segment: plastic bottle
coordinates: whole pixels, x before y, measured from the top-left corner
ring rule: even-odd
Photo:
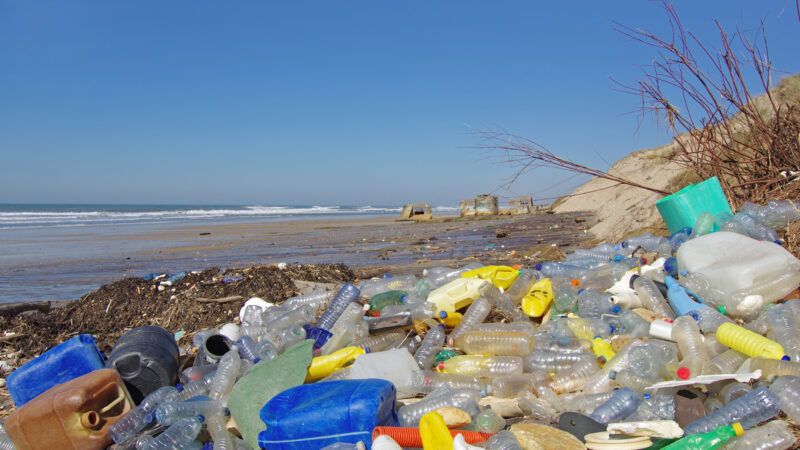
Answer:
[[[490,438],[486,443],[486,448],[494,450],[523,450],[513,433],[509,431],[501,431]]]
[[[260,357],[256,354],[256,343],[253,338],[248,335],[244,335],[237,340],[236,345],[239,351],[242,358],[251,362],[256,363],[260,361]]]
[[[540,332],[535,334],[534,339],[534,349],[537,351],[546,351],[564,353],[587,353],[592,351],[592,345],[590,341],[569,336],[556,336],[549,333]]]
[[[428,330],[419,347],[414,354],[414,358],[422,370],[427,370],[431,368],[434,362],[436,356],[443,346],[445,341],[445,332],[444,327],[438,324],[433,324]]]
[[[349,283],[345,283],[339,290],[328,306],[323,314],[317,322],[316,327],[321,329],[328,330],[333,326],[336,320],[342,314],[349,304],[357,300],[361,293],[360,289]]]
[[[739,211],[757,219],[764,224],[774,229],[786,227],[789,222],[800,220],[800,206],[788,200],[780,200],[778,201],[771,201],[764,205],[758,205],[748,202],[741,206]]]
[[[224,414],[225,407],[219,402],[212,400],[194,400],[190,401],[167,401],[158,406],[155,412],[155,417],[158,423],[165,426],[169,426],[183,419],[200,416],[207,417],[213,415]]]
[[[303,306],[311,306],[315,308],[318,308],[333,298],[337,291],[318,291],[303,295],[292,297],[284,301],[283,305],[290,309],[294,309]]]
[[[427,395],[439,388],[446,386],[452,389],[471,389],[481,391],[482,393],[488,390],[486,386],[473,377],[469,376],[424,370],[414,374],[409,387],[419,393]]]
[[[792,361],[800,361],[800,334],[798,334],[797,327],[793,316],[782,303],[781,305],[775,305],[767,310],[765,318],[772,336],[783,348]]]
[[[360,356],[365,354],[365,350],[361,348],[352,346],[347,346],[328,355],[319,356],[313,358],[309,367],[306,381],[315,381],[326,377],[356,360]]]
[[[187,400],[197,396],[206,395],[216,375],[216,366],[213,366],[214,370],[198,380],[183,385],[178,395],[178,400]]]
[[[708,307],[709,306],[694,301],[689,295],[687,289],[672,277],[666,277],[664,282],[668,289],[667,292],[667,298],[670,306],[677,315],[686,315],[692,311]]]
[[[574,312],[577,304],[577,293],[574,286],[568,281],[560,280],[553,280],[553,290],[554,294],[553,305],[555,312],[562,313]]]
[[[710,359],[697,323],[694,319],[688,316],[680,316],[673,321],[672,338],[677,344],[682,357],[677,374],[680,379],[688,379],[702,374],[708,371],[710,366]]]
[[[606,294],[600,294],[588,289],[580,292],[578,298],[577,305],[578,309],[577,314],[582,318],[599,318],[604,315],[612,312],[612,304],[610,300],[610,296]]]
[[[336,321],[329,331],[333,334],[320,349],[320,354],[325,355],[330,353],[343,347],[353,340],[357,327],[358,322],[363,320],[364,310],[359,304],[354,302],[347,305],[345,309]]]
[[[505,293],[513,304],[519,304],[524,296],[527,294],[531,287],[538,279],[537,271],[536,273],[528,269],[520,269],[516,278],[511,286],[507,289]]]
[[[675,314],[658,288],[651,279],[644,277],[638,277],[633,282],[633,287],[643,306],[657,315],[661,317],[665,317],[671,319],[675,318]]]
[[[663,448],[666,450],[707,450],[719,448],[723,444],[733,438],[744,434],[744,430],[739,423],[734,423],[730,425],[724,425],[710,431],[687,436]]]
[[[451,341],[453,341],[476,325],[483,322],[488,316],[491,311],[492,307],[488,300],[482,297],[475,300],[469,307],[465,313],[459,325],[451,332],[449,337]]]
[[[688,314],[696,320],[700,329],[704,334],[715,333],[721,324],[726,323],[733,323],[731,319],[722,314],[715,309],[707,307],[702,308],[691,311]]]
[[[595,356],[591,353],[564,353],[557,351],[540,351],[536,350],[523,358],[525,372],[530,372],[536,370],[543,370],[549,372],[556,372],[567,369],[585,360],[596,360]]]
[[[271,341],[279,351],[282,351],[293,345],[306,339],[306,331],[301,325],[297,324],[278,331],[268,333],[265,337]]]
[[[514,356],[491,356],[469,355],[460,355],[449,359],[440,363],[440,370],[445,372],[478,377],[490,377],[518,373],[522,373],[523,369],[523,363],[522,358]]]
[[[352,342],[350,345],[374,352],[383,351],[400,345],[406,339],[406,333],[402,331],[392,331],[376,335],[372,335]]]
[[[471,263],[459,269],[453,269],[445,267],[443,268],[439,268],[427,269],[432,273],[427,273],[423,270],[423,275],[430,280],[432,287],[437,288],[442,286],[456,279],[460,278],[462,273],[482,267],[482,265],[478,263]]]
[[[233,346],[229,352],[224,355],[221,359],[209,392],[209,397],[213,400],[223,400],[229,395],[240,373],[241,359],[237,347]]]
[[[304,325],[312,322],[316,315],[316,307],[306,305],[285,312],[269,320],[265,323],[265,327],[271,332],[273,332],[287,328],[291,326]]]
[[[136,435],[153,421],[153,414],[159,405],[164,402],[178,399],[178,392],[176,388],[172,386],[165,386],[156,390],[150,394],[136,407],[118,421],[109,427],[109,434],[115,443],[120,443]]]
[[[769,389],[773,393],[777,396],[781,410],[785,412],[788,417],[797,423],[800,418],[800,377],[790,376],[782,376],[775,379]]]
[[[4,435],[0,435],[0,450],[15,450],[15,445],[7,435],[3,434]]]
[[[654,236],[642,236],[638,237],[632,237],[622,242],[622,248],[633,250],[639,247],[648,252],[655,252],[664,247],[664,242],[670,243],[666,238]]]
[[[650,323],[636,313],[628,309],[622,309],[618,314],[618,318],[622,327],[623,332],[628,335],[638,337],[644,337],[649,335]]]
[[[514,356],[524,356],[530,354],[533,349],[533,335],[531,334],[516,332],[493,332],[471,331],[461,334],[455,341],[455,345],[466,353],[471,354]]]
[[[778,396],[764,387],[759,387],[729,403],[720,409],[685,426],[684,430],[687,435],[707,432],[724,425],[729,425],[735,422],[740,422],[745,429],[751,428],[777,415],[780,411]]]
[[[448,406],[462,409],[474,417],[478,412],[478,403],[482,394],[478,391],[470,389],[456,389],[442,388],[441,390],[437,390],[418,402],[406,405],[402,407],[398,410],[398,417],[400,425],[406,427],[416,427],[423,415],[429,412]]]
[[[780,344],[732,323],[726,323],[719,326],[716,332],[717,340],[722,344],[751,357],[759,357],[771,359],[788,359],[785,354],[784,350]]]
[[[206,424],[208,432],[212,439],[213,443],[213,450],[234,450],[234,446],[232,438],[227,430],[226,425],[227,421],[222,414],[216,414],[206,417]]]
[[[638,393],[628,388],[622,388],[615,391],[610,398],[587,416],[599,423],[604,424],[625,419],[629,415],[633,414],[642,402],[642,396]]]
[[[136,446],[137,450],[169,450],[185,448],[190,443],[196,439],[202,428],[202,424],[196,417],[181,419],[155,438],[145,435],[138,440]]]
[[[404,304],[408,296],[408,295],[405,291],[393,290],[377,294],[369,300],[369,308],[370,314],[380,313],[386,306]]]
[[[552,278],[560,278],[569,280],[572,279],[577,279],[586,273],[587,269],[568,264],[555,262],[543,262],[545,263],[540,263],[535,266],[536,270],[542,273],[545,277]]]
[[[550,384],[551,388],[558,393],[568,392],[572,392],[580,389],[588,378],[598,371],[599,367],[594,357],[587,359],[583,359],[577,363],[569,367],[558,372],[555,376]]]
[[[721,374],[730,374],[735,373],[748,357],[735,350],[730,349],[720,354],[711,359],[711,364],[716,367]]]
[[[738,231],[739,229],[743,229],[747,235],[754,239],[771,242],[780,243],[779,237],[775,231],[748,214],[738,213],[731,218],[729,222],[722,226],[722,230],[727,231]]]
[[[549,377],[544,371],[538,371],[535,373],[516,374],[493,378],[489,387],[492,396],[504,398],[511,398],[527,392],[531,392],[535,388],[544,385]]]
[[[411,291],[417,282],[416,276],[412,274],[405,275],[393,276],[389,278],[372,279],[361,282],[360,287],[360,294],[366,298],[370,298],[381,293],[394,290]]]
[[[660,394],[654,394],[647,393],[644,394],[642,403],[633,415],[626,418],[626,421],[644,421],[667,420],[674,420],[675,416],[675,399],[674,395]]]
[[[592,339],[592,348],[593,352],[598,359],[603,364],[611,359],[616,355],[610,342],[600,337],[595,337],[597,338]]]
[[[770,380],[778,376],[800,376],[800,362],[770,359],[758,358],[754,358],[750,360],[749,366],[751,371],[761,370],[762,374],[762,378]],[[742,355],[743,361],[744,359],[744,355]]]
[[[785,450],[794,446],[796,440],[787,423],[781,420],[773,420],[763,425],[750,429],[742,436],[731,440],[721,447],[722,450]]]

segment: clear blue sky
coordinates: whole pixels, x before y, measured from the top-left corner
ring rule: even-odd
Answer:
[[[409,200],[426,200],[439,204],[455,204],[459,198],[497,189],[512,172],[488,161],[469,147],[478,143],[470,128],[497,126],[538,141],[578,161],[603,167],[633,150],[663,144],[670,136],[649,122],[636,133],[635,99],[616,91],[610,78],[634,82],[654,54],[614,32],[613,21],[663,31],[666,18],[656,4],[646,1],[576,2],[486,1],[401,2],[377,1],[56,1],[0,1],[0,202],[311,204],[397,204]],[[774,62],[785,72],[800,72],[800,28],[793,0],[706,0],[675,3],[689,28],[702,37],[714,34],[712,17],[732,26],[750,27],[765,18]],[[566,174],[543,170],[519,180],[513,191],[551,197],[574,185],[574,180],[545,191]]]

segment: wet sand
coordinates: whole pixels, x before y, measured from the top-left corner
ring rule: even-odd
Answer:
[[[588,216],[580,213],[571,213],[473,219],[443,218],[429,222],[398,221],[393,217],[321,219],[222,224],[183,225],[142,229],[131,227],[118,229],[78,230],[68,236],[35,236],[30,239],[43,253],[29,258],[24,250],[15,261],[13,253],[0,261],[0,303],[42,300],[72,300],[106,283],[128,276],[141,276],[147,273],[201,270],[210,267],[226,268],[285,262],[298,264],[343,263],[355,268],[370,268],[374,271],[389,270],[400,273],[419,270],[429,266],[456,263],[465,259],[486,262],[522,262],[533,253],[536,245],[553,244],[562,247],[574,246],[588,237],[585,231],[589,222],[577,223],[575,219]],[[14,244],[25,248],[25,239],[17,239]]]

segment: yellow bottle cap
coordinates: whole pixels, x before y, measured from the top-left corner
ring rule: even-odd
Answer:
[[[745,432],[744,428],[742,426],[739,422],[732,423],[732,427],[737,436],[742,436]]]

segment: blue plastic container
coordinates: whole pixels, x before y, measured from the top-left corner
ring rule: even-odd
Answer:
[[[672,235],[684,228],[693,228],[697,220],[703,213],[708,213],[714,216],[721,214],[732,214],[728,201],[717,177],[712,177],[699,183],[689,185],[677,192],[661,199],[656,202],[656,207]],[[715,224],[713,231],[719,230]]]
[[[397,416],[395,406],[396,390],[391,382],[380,379],[366,379],[362,380],[344,380],[302,385],[287,390],[272,398],[260,411],[260,418],[268,428],[259,434],[259,446],[264,449],[277,450],[316,450],[338,442],[355,443],[363,441],[368,449],[372,447],[372,430],[377,426],[397,426]]]
[[[104,356],[98,349],[93,337],[82,333],[48,350],[29,362],[12,372],[7,378],[7,387],[16,406],[20,407],[37,396],[50,388],[104,367]]]

